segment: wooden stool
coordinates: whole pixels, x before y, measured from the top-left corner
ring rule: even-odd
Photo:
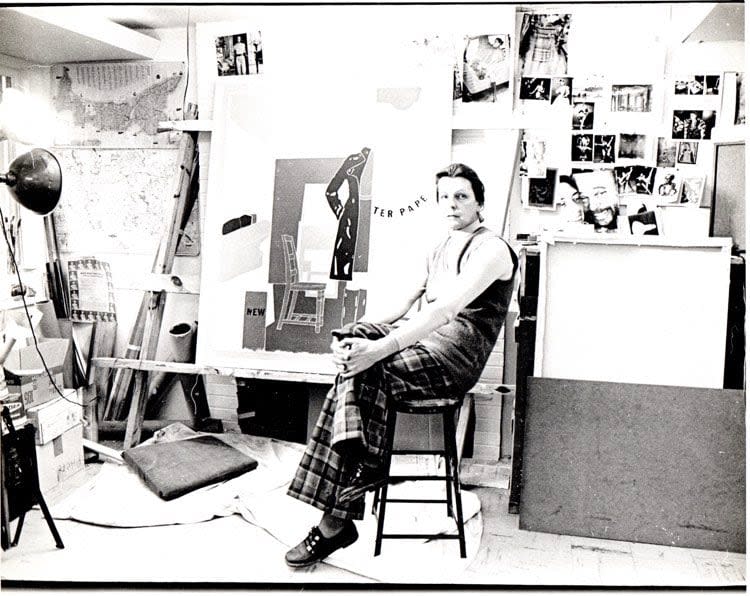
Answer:
[[[377,514],[377,532],[374,556],[379,556],[383,539],[412,539],[419,538],[442,539],[458,539],[461,559],[466,557],[462,502],[460,490],[458,458],[456,443],[456,433],[455,416],[463,401],[463,396],[456,398],[446,398],[427,400],[405,400],[392,402],[387,415],[386,431],[385,471],[387,480],[383,486],[375,490],[373,512],[379,507]],[[447,503],[447,515],[455,520],[457,530],[457,534],[384,534],[383,530],[387,503]],[[424,414],[442,414],[443,430],[443,450],[393,450],[397,413]],[[440,454],[445,460],[445,475],[390,475],[391,459],[393,454]],[[446,486],[446,497],[442,499],[388,499],[388,485],[410,480],[419,481],[444,481]]]

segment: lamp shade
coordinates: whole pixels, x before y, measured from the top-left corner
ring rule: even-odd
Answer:
[[[0,183],[6,184],[14,198],[22,205],[28,209],[40,215],[46,215],[52,211],[58,203],[60,198],[62,185],[62,172],[57,158],[47,150],[36,148],[16,158],[10,165],[8,172],[0,175]]]

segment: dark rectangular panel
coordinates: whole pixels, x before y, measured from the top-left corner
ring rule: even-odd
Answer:
[[[743,391],[552,379],[531,377],[529,383],[523,450],[523,483],[520,508],[520,528],[527,530],[694,548],[745,552],[745,408]]]

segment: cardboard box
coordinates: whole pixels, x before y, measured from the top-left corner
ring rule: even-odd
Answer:
[[[77,424],[45,444],[36,446],[36,452],[39,482],[42,493],[52,490],[60,484],[83,470],[84,466],[82,432],[82,424]]]
[[[82,409],[78,392],[74,389],[63,389],[63,396],[40,405],[27,408],[27,414],[29,421],[35,426],[35,441],[37,445],[44,445],[59,436],[64,432],[82,421]]]
[[[54,399],[58,395],[51,383],[35,347],[31,345],[17,348],[11,351],[4,364],[6,382],[10,393],[20,394],[27,410],[31,407],[39,405]],[[63,385],[63,364],[70,340],[58,338],[51,339],[43,337],[38,343],[40,351],[57,386],[62,389]]]

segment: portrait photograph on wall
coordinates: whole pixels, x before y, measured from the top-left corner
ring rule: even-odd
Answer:
[[[215,40],[217,71],[218,76],[227,76],[261,74],[263,61],[261,35],[259,31],[251,33],[246,32],[216,37]]]
[[[698,141],[680,141],[677,146],[677,158],[676,160],[678,164],[696,164],[697,160],[699,145]]]
[[[673,113],[673,118],[672,139],[695,139],[702,140],[711,138],[712,131],[716,123],[716,111],[712,110],[675,110]]]
[[[557,175],[557,170],[553,169],[547,169],[544,177],[526,179],[528,184],[527,206],[531,208],[549,210],[554,210],[556,206],[555,199],[556,201],[555,187]]]
[[[660,204],[672,204],[677,202],[679,187],[679,181],[677,177],[677,170],[673,168],[667,168],[657,167],[656,170],[654,185],[654,194]]]
[[[664,137],[659,137],[657,143],[657,150],[656,163],[657,167],[674,167],[676,163],[677,149],[677,145],[674,141]]]

